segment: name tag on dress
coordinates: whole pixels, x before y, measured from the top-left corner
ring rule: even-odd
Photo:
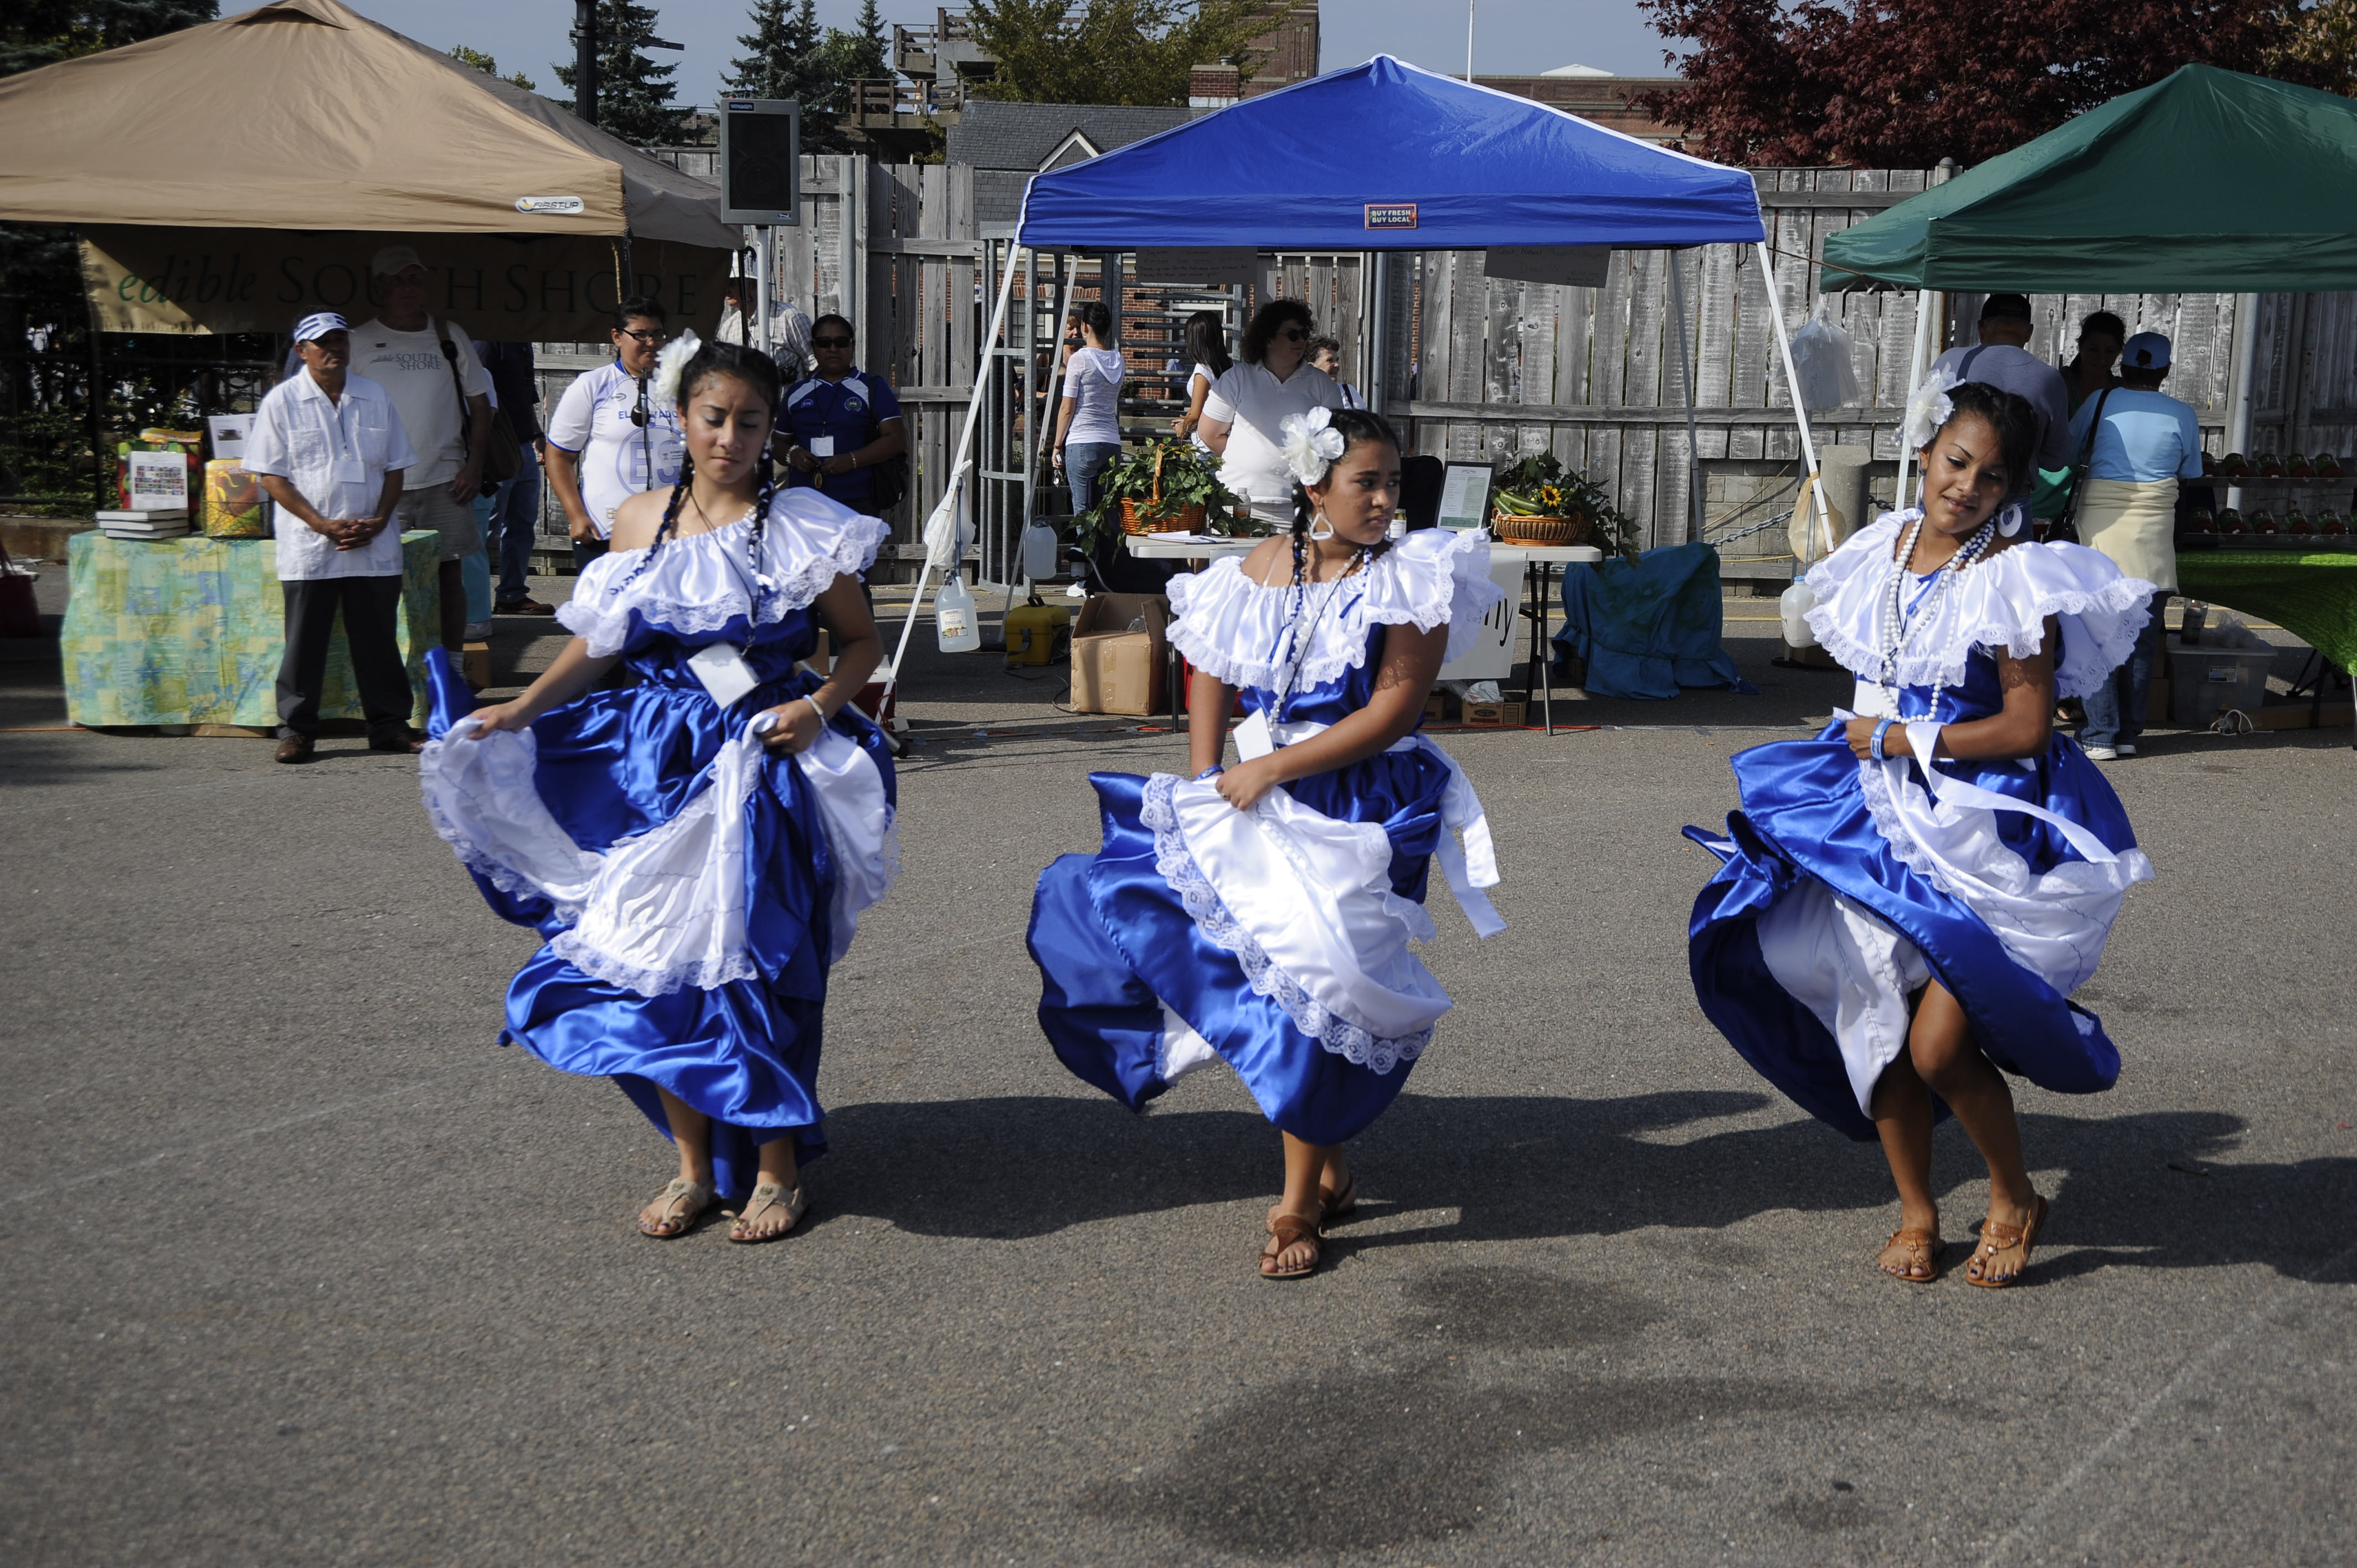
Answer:
[[[1233,729],[1232,736],[1242,760],[1250,761],[1267,755],[1275,748],[1265,711],[1255,711]]]
[[[1882,688],[1877,684],[1861,680],[1855,682],[1853,704],[1857,716],[1878,718],[1899,716],[1887,699]]]
[[[711,644],[694,652],[685,662],[718,706],[727,708],[753,691],[760,683],[737,647],[725,643]]]

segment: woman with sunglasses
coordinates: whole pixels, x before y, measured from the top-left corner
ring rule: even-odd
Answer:
[[[905,426],[896,392],[883,378],[859,371],[854,364],[855,336],[850,322],[840,315],[828,314],[813,323],[811,344],[816,371],[788,392],[778,434],[790,487],[811,486],[861,514],[878,515],[882,509],[877,485],[877,467],[907,451]]]
[[[1105,829],[1102,853],[1061,856],[1039,878],[1028,942],[1044,978],[1039,1021],[1058,1056],[1075,1075],[1137,1110],[1188,1072],[1224,1061],[1281,1133],[1285,1182],[1254,1269],[1265,1279],[1299,1279],[1318,1267],[1325,1228],[1355,1209],[1358,1192],[1341,1146],[1390,1105],[1451,1002],[1407,945],[1437,934],[1425,906],[1432,858],[1480,936],[1503,929],[1482,889],[1498,881],[1486,819],[1460,768],[1418,731],[1436,673],[1504,596],[1491,581],[1487,535],[1430,529],[1388,542],[1403,477],[1398,437],[1377,414],[1318,409],[1287,418],[1280,434],[1296,504],[1291,532],[1171,583],[1171,643],[1191,661],[1189,775],[1092,775]],[[1251,716],[1234,733],[1239,760],[1225,766],[1228,718],[1240,693]]]
[[[610,334],[617,360],[577,377],[561,396],[544,434],[547,476],[566,518],[577,571],[607,552],[616,512],[632,495],[677,483],[682,470],[683,437],[676,408],[649,395],[649,381],[659,354],[670,338],[665,310],[657,300],[633,295],[618,305]]]
[[[1306,417],[1312,408],[1340,409],[1345,405],[1341,391],[1330,377],[1307,362],[1307,347],[1315,328],[1311,312],[1300,300],[1278,298],[1259,308],[1248,325],[1239,345],[1239,360],[1217,380],[1204,403],[1197,434],[1209,449],[1222,457],[1222,478],[1228,489],[1249,502],[1254,516],[1282,526],[1292,521],[1294,478],[1284,457],[1282,424],[1286,416]]]

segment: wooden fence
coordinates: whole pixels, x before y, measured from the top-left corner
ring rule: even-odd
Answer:
[[[1928,170],[1779,168],[1753,170],[1769,228],[1772,276],[1749,246],[1614,252],[1602,287],[1583,288],[1487,277],[1483,252],[1265,257],[1244,306],[1275,295],[1302,298],[1343,346],[1343,373],[1407,424],[1415,449],[1463,460],[1550,450],[1604,486],[1651,546],[1689,537],[1690,469],[1682,375],[1693,376],[1705,538],[1722,539],[1730,575],[1788,575],[1782,530],[1744,531],[1791,504],[1799,446],[1768,311],[1771,286],[1788,330],[1797,330],[1821,304],[1818,264],[1826,238],[1927,188]],[[911,432],[912,493],[892,514],[901,560],[920,554],[916,534],[946,480],[1000,268],[1024,264],[1003,232],[985,238],[974,219],[972,170],[964,166],[886,165],[850,156],[805,157],[802,226],[774,231],[776,287],[813,314],[840,313],[858,323],[861,366],[894,382]],[[2283,452],[2357,449],[2357,295],[2257,295],[2252,448]],[[2080,318],[2098,308],[2172,338],[2177,362],[2165,389],[2195,405],[2212,446],[2221,450],[2232,397],[2236,295],[2035,295],[2032,351],[2058,364],[2071,356]],[[1056,286],[1044,265],[1021,276],[1018,342],[997,347],[981,454],[985,566],[996,566],[1025,509],[1022,477],[1035,454],[1053,341]],[[1918,302],[1912,291],[1824,295],[1825,312],[1852,336],[1861,401],[1812,415],[1814,440],[1871,448],[1884,499],[1891,492]],[[1982,295],[1935,295],[1934,349],[1971,341]],[[1683,297],[1687,360],[1680,363],[1674,298]],[[1153,379],[1162,369],[1133,356],[1135,373]]]

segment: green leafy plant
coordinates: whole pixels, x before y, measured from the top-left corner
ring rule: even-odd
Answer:
[[[1121,500],[1127,499],[1150,518],[1168,519],[1196,505],[1205,507],[1207,524],[1218,532],[1227,532],[1230,510],[1237,498],[1221,483],[1217,458],[1188,441],[1170,438],[1127,449],[1098,475],[1098,504],[1074,520],[1078,539],[1092,547],[1102,535],[1121,532]],[[1157,461],[1159,465],[1158,502],[1157,478]]]
[[[1548,518],[1587,516],[1611,547],[1621,553],[1630,553],[1640,532],[1635,522],[1612,506],[1603,488],[1577,470],[1566,469],[1552,453],[1543,452],[1523,456],[1504,468],[1493,481],[1491,503],[1494,510],[1511,515]]]

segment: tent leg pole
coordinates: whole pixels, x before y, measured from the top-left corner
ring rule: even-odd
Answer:
[[[1790,393],[1815,516],[1830,549],[1832,542],[1831,522],[1818,477],[1817,464],[1807,413],[1803,404],[1789,339],[1782,318],[1771,255],[1763,239],[1757,245],[1774,332]]]
[[[2257,337],[2257,294],[2235,295],[2235,322],[2228,396],[2229,414],[2224,442],[2226,451],[2248,454],[2250,447]],[[2239,510],[2243,504],[2242,486],[2230,486],[2223,506]]]
[[[1928,372],[1927,355],[1930,341],[1933,293],[1928,289],[1917,293],[1916,319],[1910,355],[1907,396],[1910,400]],[[1903,416],[1900,438],[1899,474],[1894,498],[1894,510],[1904,510],[1911,504],[1908,490],[1916,455],[1905,439]]]
[[[1007,574],[1006,592],[1002,608],[1002,647],[1004,643],[1004,620],[1014,606],[1018,572],[1026,587],[1032,586],[1027,565],[1022,560],[1022,540],[1032,521],[1027,507],[1025,515],[1020,519],[1013,540],[1015,558]],[[1017,251],[1011,243],[1007,258],[1008,278],[1010,285]],[[990,349],[985,346],[976,373],[988,363]],[[1029,494],[1029,485],[1027,480],[1026,494]]]
[[[1705,508],[1700,478],[1693,363],[1690,355],[1678,250],[1673,249],[1668,255],[1673,308],[1676,320],[1682,387],[1684,392],[1688,444],[1687,456],[1689,497],[1686,542],[1695,542],[1703,540]]]
[[[973,389],[942,502],[952,509],[952,517],[977,436],[981,406],[988,392],[989,378],[985,372],[990,345],[995,344],[1006,324],[1014,273],[1011,265],[1004,274],[990,326],[981,340]],[[934,564],[929,541],[927,554],[878,703],[879,713],[897,687],[904,658]],[[952,558],[944,572],[957,571],[957,562]]]

